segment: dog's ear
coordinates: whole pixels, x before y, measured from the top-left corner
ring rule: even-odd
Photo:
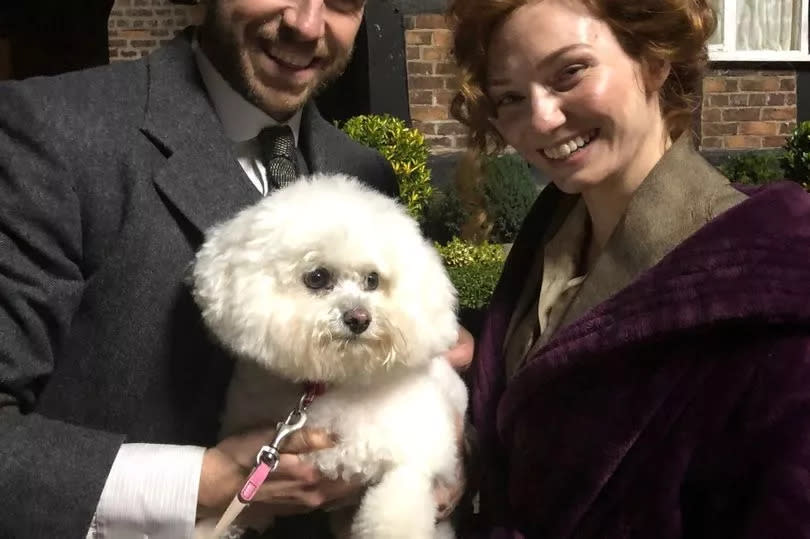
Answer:
[[[401,269],[396,285],[396,298],[405,318],[413,325],[412,331],[408,333],[415,342],[409,343],[413,352],[432,357],[449,349],[457,340],[458,325],[456,313],[457,305],[456,293],[438,253],[432,245],[417,233],[410,242],[397,243],[397,251],[401,258],[398,265]]]

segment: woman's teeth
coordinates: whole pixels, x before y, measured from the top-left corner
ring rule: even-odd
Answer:
[[[551,148],[546,148],[542,150],[543,154],[548,158],[554,160],[562,159],[566,158],[588,144],[592,140],[596,133],[592,132],[584,137],[578,136],[566,142]]]

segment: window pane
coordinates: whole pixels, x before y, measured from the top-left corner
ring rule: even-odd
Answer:
[[[710,5],[716,10],[717,24],[717,28],[709,40],[708,44],[722,44],[723,38],[723,17],[724,11],[723,6],[724,0],[710,0]]]
[[[736,46],[738,50],[762,50],[769,51],[792,50],[800,50],[800,22],[801,0],[737,0],[737,18],[738,22]]]

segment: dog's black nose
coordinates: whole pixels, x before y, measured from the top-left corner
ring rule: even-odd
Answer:
[[[371,321],[371,317],[367,310],[357,307],[343,313],[343,319],[344,322],[354,334],[359,334],[363,332],[368,328]]]

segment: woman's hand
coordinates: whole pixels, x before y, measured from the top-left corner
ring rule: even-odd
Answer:
[[[473,358],[475,345],[473,335],[463,327],[459,326],[459,333],[457,342],[454,347],[447,351],[444,355],[450,364],[458,371],[462,372],[468,369]]]

